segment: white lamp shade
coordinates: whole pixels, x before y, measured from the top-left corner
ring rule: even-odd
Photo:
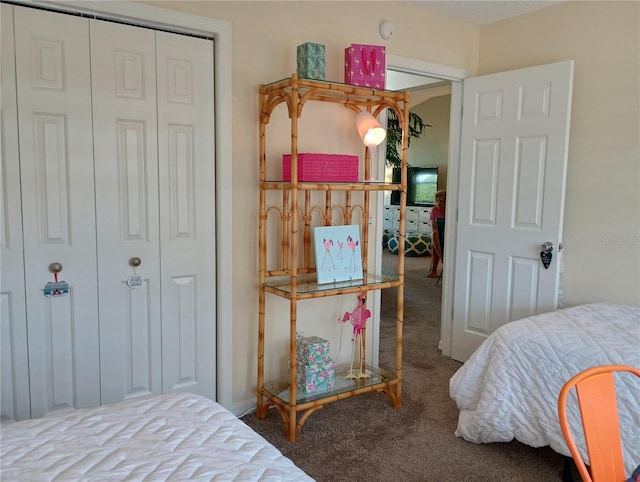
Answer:
[[[359,134],[365,145],[370,146],[376,146],[383,142],[386,136],[386,131],[378,121],[369,112],[363,111],[358,114],[356,118],[356,126]]]

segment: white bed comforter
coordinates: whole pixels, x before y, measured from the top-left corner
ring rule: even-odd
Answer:
[[[197,395],[182,393],[171,393],[163,395],[130,400],[115,405],[77,411],[60,416],[3,424],[1,430],[1,477],[3,481],[107,481],[111,480],[154,481],[174,480],[179,481],[313,481],[278,450],[231,413],[215,402]]]
[[[585,369],[596,365],[621,364],[640,367],[640,308],[602,303],[596,303],[569,308],[535,316],[506,324],[490,335],[450,380],[450,394],[460,410],[456,435],[475,443],[507,442],[514,439],[533,447],[549,446],[559,453],[570,456],[560,428],[557,412],[557,399],[562,386],[573,376]],[[632,374],[615,377],[627,477],[640,463],[640,382]],[[578,409],[570,403],[568,413],[571,426],[581,426]],[[573,433],[586,463],[588,459],[582,435]]]

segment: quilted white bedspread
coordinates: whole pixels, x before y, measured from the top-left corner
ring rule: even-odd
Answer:
[[[187,393],[171,393],[163,395],[129,400],[118,404],[77,411],[60,416],[3,424],[1,431],[1,477],[3,481],[105,481],[109,480],[146,481],[174,480],[179,481],[313,481],[277,449],[222,406],[206,398]]]
[[[549,446],[558,453],[570,456],[560,428],[557,412],[557,399],[562,386],[574,375],[587,368],[598,365],[621,364],[640,367],[640,308],[602,303],[583,305],[534,316],[507,324],[490,335],[450,380],[450,394],[460,410],[456,435],[475,443],[506,442],[514,439],[533,447]],[[640,463],[640,381],[632,374],[616,375],[619,415],[627,477]],[[569,421],[572,427],[580,427],[581,423],[574,393],[569,399],[568,411]],[[573,433],[586,463],[588,458],[581,433]]]

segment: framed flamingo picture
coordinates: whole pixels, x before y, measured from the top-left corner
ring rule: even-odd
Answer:
[[[345,225],[343,226],[329,226],[315,227],[313,232],[317,277],[317,282],[320,284],[343,281],[363,279],[363,273],[359,225]]]

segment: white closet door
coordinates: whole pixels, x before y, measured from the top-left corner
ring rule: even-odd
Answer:
[[[95,141],[96,205],[97,214],[101,381],[102,404],[111,403],[128,398],[162,391],[161,360],[160,273],[156,88],[155,35],[153,30],[96,20],[90,21],[91,39],[93,105]],[[134,272],[130,261],[137,257],[141,263],[134,271],[144,281],[141,287],[130,289],[126,282]]]
[[[0,414],[2,418],[21,420],[30,417],[31,409],[29,393],[27,334],[24,275],[19,155],[18,136],[13,22],[13,6],[1,4],[1,80],[0,89],[2,93],[1,120],[1,158],[0,197],[1,275],[0,298],[0,351],[1,385]]]
[[[33,418],[55,410],[94,406],[100,403],[99,379],[96,250],[94,184],[88,23],[86,19],[15,6],[16,59],[18,94],[26,293],[28,321],[29,375]],[[64,266],[59,278],[70,283],[70,294],[49,299],[43,295],[44,285],[55,278],[48,268],[54,261]]]
[[[157,33],[159,160],[161,235],[163,391],[183,390],[197,393],[215,399],[216,356],[215,347],[216,325],[214,165],[213,41],[162,32]]]

